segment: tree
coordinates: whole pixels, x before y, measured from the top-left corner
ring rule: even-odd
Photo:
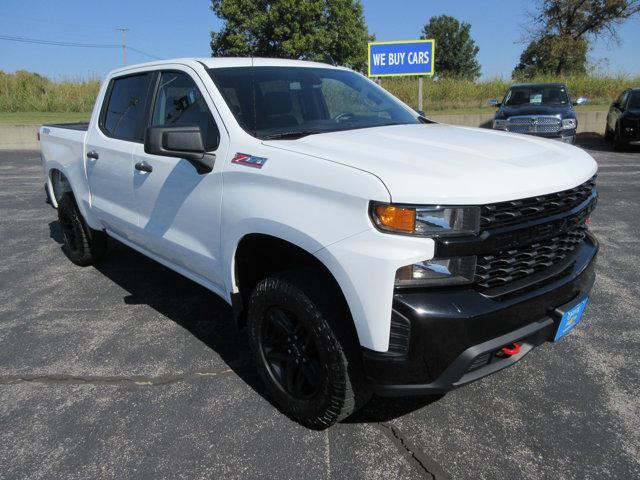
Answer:
[[[436,43],[435,64],[435,73],[440,76],[451,76],[459,78],[476,79],[480,76],[480,66],[476,58],[479,49],[470,35],[471,24],[464,22],[459,22],[456,18],[445,15],[430,17],[428,23],[423,27],[422,38],[434,38]]]
[[[512,76],[516,78],[530,79],[541,74],[554,74],[558,75],[581,74],[586,74],[588,42],[584,38],[576,40],[570,37],[563,37],[555,35],[550,35],[531,41],[520,57],[520,61],[513,71]]]
[[[616,31],[617,26],[640,12],[640,0],[539,0],[539,14],[533,17],[533,23],[529,26],[527,38],[529,44],[521,56],[520,61],[513,74],[529,76],[539,73],[561,75],[586,71],[586,54],[590,41],[598,37],[605,37],[615,42],[619,41]]]
[[[329,55],[337,63],[349,66],[363,71],[367,63],[367,42],[373,38],[368,32],[360,0],[211,0],[211,8],[224,23],[220,32],[211,32],[211,46],[212,56],[258,56],[314,60],[323,60]]]

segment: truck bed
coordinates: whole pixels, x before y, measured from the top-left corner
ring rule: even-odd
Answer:
[[[77,130],[86,132],[88,130],[89,122],[76,122],[74,123],[70,123],[48,124],[44,124],[43,127],[52,127],[66,129]]]

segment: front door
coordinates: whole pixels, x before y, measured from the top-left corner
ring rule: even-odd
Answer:
[[[112,79],[105,95],[105,99],[97,125],[89,129],[86,150],[86,170],[91,196],[92,209],[107,229],[129,239],[136,229],[138,224],[138,217],[133,188],[133,161],[132,157],[134,146],[139,145],[142,140],[142,129],[144,125],[146,105],[149,93],[151,73],[141,73]]]
[[[142,145],[134,145],[133,163],[148,163],[147,171],[134,169],[134,194],[138,209],[139,241],[154,254],[200,278],[219,287],[222,283],[219,264],[220,220],[222,193],[222,163],[228,147],[228,136],[220,134],[219,117],[212,115],[213,107],[209,98],[201,94],[206,90],[197,75],[188,69],[161,72],[153,105],[150,124],[156,126],[200,126],[206,150],[215,154],[217,158],[213,171],[205,174],[199,174],[191,163],[184,159],[146,154]]]

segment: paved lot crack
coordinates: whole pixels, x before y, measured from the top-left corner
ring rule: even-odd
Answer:
[[[27,383],[53,384],[74,385],[122,385],[145,386],[163,386],[183,382],[202,380],[225,376],[235,372],[231,369],[224,369],[226,370],[197,372],[178,375],[148,376],[104,376],[82,375],[19,375],[0,376],[0,385],[7,385]]]
[[[381,422],[377,422],[376,424],[381,432],[390,439],[400,452],[406,456],[417,470],[426,478],[430,478],[434,480],[450,480],[451,478],[434,460],[430,458],[423,452],[409,442],[398,428],[390,424]]]

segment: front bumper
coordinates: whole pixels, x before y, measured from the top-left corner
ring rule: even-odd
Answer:
[[[623,123],[620,127],[620,138],[622,142],[629,143],[634,143],[640,141],[640,121],[635,123]]]
[[[394,295],[392,324],[401,325],[398,335],[408,335],[409,348],[405,354],[381,353],[364,349],[363,358],[366,375],[375,392],[383,396],[397,396],[442,393],[473,381],[514,364],[537,346],[553,339],[559,320],[561,308],[589,294],[595,279],[595,261],[598,245],[594,237],[589,235],[577,250],[574,263],[569,271],[561,277],[520,295],[500,300],[488,297],[469,287],[445,288],[411,292],[399,292]],[[498,350],[515,342],[521,345],[520,352],[511,356],[499,356]]]
[[[543,132],[517,132],[511,131],[507,129],[497,129],[495,130],[506,131],[512,133],[518,133],[526,135],[531,135],[543,138],[554,139],[559,140],[566,143],[574,143],[576,134],[576,129],[566,129],[560,130],[556,132],[547,133]]]

